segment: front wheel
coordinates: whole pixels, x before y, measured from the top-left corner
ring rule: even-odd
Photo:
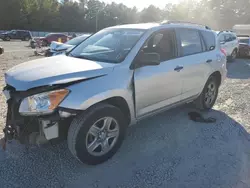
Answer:
[[[215,76],[210,76],[206,83],[204,88],[202,92],[198,98],[196,99],[195,103],[196,107],[202,110],[207,110],[211,109],[214,105],[216,101],[218,94],[219,87],[219,83]]]
[[[69,149],[74,156],[79,160],[84,163],[88,164],[93,165],[99,164],[106,161],[112,157],[117,151],[120,147],[124,139],[126,131],[127,125],[123,113],[117,107],[107,104],[101,104],[94,107],[86,112],[79,115],[73,120],[71,124],[68,132],[68,136],[67,140]]]

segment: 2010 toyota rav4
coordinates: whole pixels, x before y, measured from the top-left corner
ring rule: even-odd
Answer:
[[[69,54],[34,60],[14,67],[5,73],[6,86],[4,90],[8,105],[8,110],[6,126],[4,130],[6,140],[16,138],[22,143],[39,144],[61,138],[67,138],[68,146],[72,154],[83,163],[96,164],[103,162],[113,156],[121,145],[124,138],[127,127],[148,116],[181,104],[193,102],[201,109],[210,109],[215,103],[220,85],[226,76],[226,58],[216,40],[216,34],[208,28],[194,24],[167,22],[165,23],[126,25],[112,27],[101,30],[76,47]]]

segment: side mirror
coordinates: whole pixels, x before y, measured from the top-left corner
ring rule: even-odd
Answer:
[[[4,53],[4,48],[0,47],[0,55]]]
[[[136,61],[133,67],[134,69],[139,68],[145,66],[152,66],[159,65],[160,63],[160,55],[157,53],[142,53],[144,52],[140,53],[138,57],[137,56]]]

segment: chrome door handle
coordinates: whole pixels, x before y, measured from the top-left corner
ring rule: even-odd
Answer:
[[[177,66],[174,70],[178,72],[183,69],[183,66]]]

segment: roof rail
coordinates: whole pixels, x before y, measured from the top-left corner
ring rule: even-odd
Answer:
[[[245,34],[241,35],[242,34],[236,36],[239,37],[249,37],[249,35],[243,35]]]
[[[175,24],[175,23],[179,24],[177,23],[182,24],[187,24],[194,25],[198,26],[203,27],[206,29],[212,30],[211,29],[211,28],[205,25],[200,24],[196,23],[189,22],[185,21],[176,21],[166,20],[160,23],[163,24]]]

